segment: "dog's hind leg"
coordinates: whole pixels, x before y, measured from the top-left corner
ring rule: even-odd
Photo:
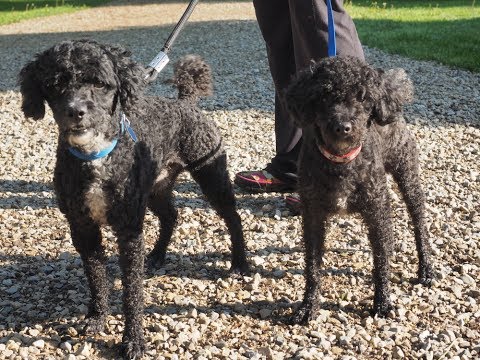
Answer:
[[[426,285],[430,285],[433,277],[433,272],[430,257],[431,250],[425,216],[425,196],[421,184],[418,165],[418,151],[413,146],[415,145],[410,145],[409,154],[398,157],[390,170],[393,177],[397,183],[402,194],[413,223],[417,253],[419,258],[418,273],[416,282]]]
[[[230,234],[232,243],[232,252],[231,271],[244,274],[248,272],[248,264],[246,258],[245,247],[241,220],[236,210],[236,203],[231,182],[228,176],[226,165],[226,155],[224,154],[198,169],[191,171],[192,176],[199,185],[210,203],[217,212],[224,220]]]
[[[101,243],[101,234],[99,226],[93,223],[81,223],[75,222],[70,222],[71,234],[73,244],[80,255],[83,262],[84,269],[89,285],[91,296],[87,315],[88,321],[85,331],[88,333],[97,333],[104,330],[106,316],[108,312],[108,296],[109,290],[106,269],[106,258],[104,249]]]
[[[325,247],[327,213],[319,207],[317,201],[310,202],[302,196],[301,202],[304,208],[303,219],[303,239],[305,255],[305,289],[303,301],[300,307],[289,321],[293,324],[307,324],[310,320],[314,319],[319,309],[320,303],[319,303],[321,279],[321,269]]]
[[[150,196],[149,203],[149,207],[159,219],[160,223],[160,230],[159,237],[153,249],[149,254],[147,258],[147,263],[149,268],[153,268],[160,267],[164,264],[167,248],[172,236],[178,217],[178,212],[174,206],[172,196],[172,190],[174,183],[173,181],[165,186],[160,185],[155,187]]]

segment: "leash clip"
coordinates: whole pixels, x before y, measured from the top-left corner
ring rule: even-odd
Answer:
[[[148,82],[152,82],[156,79],[158,75],[163,69],[167,64],[169,60],[167,53],[163,51],[160,51],[152,61],[151,61],[146,70],[145,80]]]

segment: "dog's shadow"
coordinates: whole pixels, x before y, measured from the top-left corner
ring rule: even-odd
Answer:
[[[0,254],[0,291],[5,295],[2,299],[0,307],[0,323],[17,332],[26,327],[33,328],[39,324],[44,328],[53,328],[59,336],[37,336],[22,332],[22,343],[28,344],[40,339],[46,342],[70,341],[74,344],[80,342],[89,342],[95,346],[104,358],[118,358],[117,348],[112,348],[109,340],[99,336],[91,337],[81,335],[84,324],[83,318],[87,310],[89,299],[88,285],[84,274],[81,260],[77,253],[64,252],[58,258],[44,258],[40,256],[14,255]],[[247,316],[277,324],[288,324],[288,319],[299,304],[282,298],[271,301],[261,301],[243,300],[241,304],[235,303],[219,304],[213,297],[207,305],[199,306],[190,304],[178,305],[174,303],[162,304],[146,302],[145,315],[164,315],[188,313],[192,308],[208,316],[213,312],[220,314]],[[218,279],[233,276],[237,278],[240,285],[246,284],[239,275],[232,275],[226,265],[232,255],[227,251],[187,254],[168,250],[164,266],[157,268],[147,268],[145,272],[145,281],[153,281],[160,276],[196,279],[216,284]],[[50,183],[16,180],[0,180],[0,193],[5,194],[0,199],[0,209],[22,209],[26,207],[33,209],[56,208],[55,196]],[[177,208],[205,209],[210,207],[195,182],[187,180],[177,182],[175,189],[175,200]],[[255,198],[241,193],[237,198],[238,209],[249,209],[254,215],[266,205],[272,204],[272,198],[259,197]],[[284,254],[300,253],[302,249],[298,246],[269,246],[253,250],[248,253],[249,258],[267,253]],[[112,315],[122,315],[122,292],[120,286],[113,286],[111,289],[110,308]],[[118,264],[118,255],[110,255],[107,266],[111,284],[119,281],[121,273]],[[257,273],[263,278],[277,279],[278,275],[273,270],[251,264],[250,278]],[[321,274],[328,275],[344,274],[369,278],[365,274],[344,269],[324,268]],[[354,312],[361,315],[363,311],[333,303],[324,303],[321,308]],[[304,270],[297,267],[280,269],[286,274],[301,274]],[[273,309],[271,314],[261,316],[259,311],[263,308]],[[73,327],[79,335],[72,336],[69,329]],[[255,216],[273,216],[271,211]],[[40,304],[40,309],[36,311],[33,304]],[[331,249],[331,251],[350,251],[343,249]],[[55,304],[49,306],[41,304]]]
[[[84,274],[80,257],[75,253],[64,252],[58,258],[46,259],[39,256],[8,255],[0,253],[0,262],[4,264],[0,268],[0,289],[4,295],[0,308],[0,321],[5,327],[17,332],[26,327],[33,328],[37,325],[47,328],[53,328],[59,336],[41,337],[22,332],[23,343],[28,344],[40,339],[49,342],[70,341],[74,343],[82,341],[98,344],[100,351],[106,351],[109,358],[115,350],[109,347],[108,338],[82,336],[83,319],[88,307],[89,297],[88,285]],[[291,314],[299,304],[283,298],[272,301],[256,301],[246,300],[241,303],[220,303],[211,298],[208,306],[167,304],[157,304],[147,301],[145,311],[146,316],[156,314],[161,315],[182,314],[194,309],[209,316],[212,312],[221,314],[246,316],[271,322],[277,324],[287,324]],[[229,253],[218,253],[189,255],[190,266],[186,272],[182,261],[169,262],[170,258],[182,259],[182,255],[175,253],[167,255],[165,267],[156,270],[148,276],[156,277],[155,271],[160,271],[161,276],[174,277],[196,278],[216,284],[218,279],[234,276],[242,287],[248,283],[239,275],[231,275],[227,268],[219,268],[215,264],[215,259],[229,259]],[[122,294],[121,287],[111,286],[110,309],[112,315],[122,315]],[[120,278],[117,255],[109,256],[107,265],[111,285]],[[332,303],[324,303],[321,308],[356,313],[360,316],[364,310],[345,307]],[[263,278],[275,278],[273,271],[259,267],[252,267],[250,276],[257,273]],[[295,248],[290,249],[269,247],[271,251],[292,252],[299,250]],[[322,270],[322,274],[338,274],[340,270],[329,268]],[[274,309],[269,316],[260,316],[261,308]],[[300,269],[291,268],[284,271],[296,274],[301,273]],[[353,276],[368,276],[360,272],[346,271]],[[73,327],[79,333],[75,336],[68,330]],[[45,305],[38,312],[33,304]],[[147,274],[145,281],[150,281]]]
[[[33,181],[0,179],[0,209],[23,209],[27,208],[35,210],[41,209],[58,208],[52,183]],[[193,210],[202,209],[211,209],[210,205],[204,196],[199,187],[194,181],[188,180],[178,180],[174,188],[174,201],[177,208],[189,207]],[[266,197],[253,197],[234,187],[237,200],[237,209],[248,210],[256,215],[260,209],[275,202],[278,207],[283,211],[288,210],[279,200],[278,196]],[[262,216],[268,216],[267,213]]]
[[[53,191],[53,185],[54,184],[34,181],[0,179],[0,209],[23,209],[27,208],[34,209],[45,209],[55,207],[57,207],[55,197]]]

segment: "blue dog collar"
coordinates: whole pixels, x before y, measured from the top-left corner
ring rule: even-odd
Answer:
[[[89,153],[85,153],[80,151],[73,147],[69,147],[68,149],[71,154],[80,159],[86,161],[92,161],[98,159],[103,158],[110,154],[115,148],[118,142],[118,138],[114,138],[109,146],[97,152]],[[130,122],[126,116],[122,111],[120,117],[120,124],[121,126],[120,135],[122,135],[127,131],[134,142],[137,142],[137,137],[130,125]]]
[[[86,161],[90,161],[98,159],[105,157],[113,151],[113,150],[116,146],[118,142],[118,138],[115,138],[108,147],[97,152],[89,153],[84,153],[80,151],[73,147],[69,147],[68,149],[71,154],[80,159]]]

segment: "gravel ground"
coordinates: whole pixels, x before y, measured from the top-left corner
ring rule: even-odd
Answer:
[[[175,189],[180,220],[167,256],[167,265],[145,279],[145,330],[148,343],[147,359],[478,359],[480,355],[480,246],[480,169],[478,164],[480,144],[480,75],[427,62],[415,61],[366,48],[368,61],[383,68],[404,67],[416,85],[416,100],[405,112],[421,148],[422,179],[427,193],[427,205],[437,278],[431,289],[411,285],[408,280],[415,276],[416,256],[412,231],[405,207],[392,185],[396,245],[392,260],[392,300],[396,308],[386,319],[371,318],[367,312],[372,303],[371,256],[364,226],[357,217],[332,218],[325,261],[321,316],[306,327],[285,325],[285,320],[301,300],[304,283],[300,217],[289,214],[280,194],[252,195],[236,192],[253,270],[249,278],[228,277],[229,241],[223,224],[201,196],[198,188],[187,175],[182,176]],[[114,238],[108,228],[104,231],[113,286],[111,301],[112,312],[105,332],[91,337],[82,336],[82,320],[87,309],[88,293],[81,262],[71,243],[67,225],[57,207],[51,184],[57,133],[50,113],[42,122],[25,121],[20,111],[20,98],[15,78],[21,66],[37,52],[67,38],[88,37],[129,47],[140,62],[148,63],[157,52],[186,4],[140,5],[112,6],[0,27],[1,70],[0,83],[0,189],[0,359],[118,359],[115,344],[120,343],[123,327],[119,273]],[[230,163],[230,173],[264,166],[273,153],[273,92],[263,45],[250,2],[200,3],[174,48],[172,60],[185,53],[200,53],[214,68],[216,94],[201,103],[208,117],[217,123],[223,132]],[[157,220],[148,213],[144,228],[148,250],[152,247],[158,228]],[[168,67],[150,90],[173,97],[173,90],[162,83],[172,69]]]

